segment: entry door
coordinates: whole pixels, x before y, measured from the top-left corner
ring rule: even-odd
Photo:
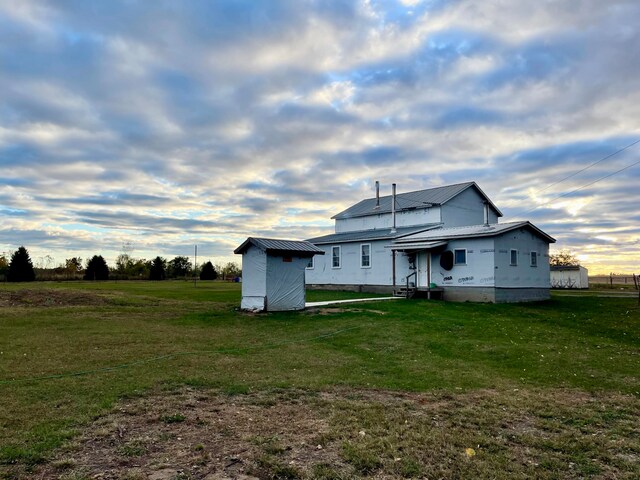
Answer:
[[[426,251],[422,251],[417,253],[416,257],[417,269],[417,287],[428,287],[427,261],[427,256],[430,253]]]

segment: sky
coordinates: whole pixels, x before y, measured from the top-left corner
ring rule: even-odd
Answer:
[[[26,245],[36,265],[57,264],[70,257],[102,254],[111,263],[123,249],[135,257],[191,255],[197,243],[200,258],[219,263],[240,259],[231,252],[248,236],[303,239],[333,232],[331,216],[362,199],[374,196],[374,181],[380,180],[382,194],[389,194],[393,181],[401,192],[475,180],[505,215],[500,221],[529,220],[558,240],[552,249],[570,249],[592,273],[640,272],[640,163],[640,124],[640,1],[591,0],[523,1],[503,0],[461,1],[270,1],[0,0],[0,254]],[[624,150],[581,172],[588,166],[628,146]]]

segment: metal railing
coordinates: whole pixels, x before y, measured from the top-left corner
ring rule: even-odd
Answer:
[[[417,285],[417,272],[414,271],[413,273],[409,274],[406,278],[406,288],[405,292],[406,298],[410,298],[410,292],[409,279],[414,276],[414,285]]]

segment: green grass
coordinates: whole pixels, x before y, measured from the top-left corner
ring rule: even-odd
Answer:
[[[421,301],[366,302],[320,313],[298,312],[251,315],[238,311],[240,284],[200,282],[196,288],[189,282],[138,282],[1,284],[0,292],[22,289],[47,289],[63,294],[78,292],[103,296],[107,301],[94,305],[25,307],[0,307],[0,464],[35,464],[121,398],[139,396],[156,387],[170,389],[180,385],[217,388],[234,396],[257,390],[276,388],[322,389],[337,386],[415,391],[466,392],[492,388],[497,391],[560,389],[639,396],[640,312],[635,298],[556,297],[548,302],[520,305],[461,304]],[[361,473],[377,468],[377,460],[355,446],[345,443],[343,455],[357,463]],[[361,297],[356,293],[309,292],[308,301]],[[395,467],[408,476],[419,474],[419,466],[412,457]],[[329,479],[332,470],[320,465],[321,475]],[[265,456],[264,465],[274,463]]]

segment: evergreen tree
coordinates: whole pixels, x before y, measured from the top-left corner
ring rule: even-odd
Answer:
[[[200,280],[215,280],[218,276],[218,274],[213,265],[210,261],[209,261],[202,265],[200,275]]]
[[[152,261],[150,269],[149,278],[151,280],[164,280],[166,277],[166,259],[158,256]]]
[[[108,280],[109,276],[109,269],[105,260],[101,255],[94,255],[87,263],[87,265],[84,277],[85,280]]]
[[[20,246],[12,255],[10,264],[8,269],[7,280],[11,282],[20,282],[35,281],[35,274],[31,260],[28,252],[24,246]]]

